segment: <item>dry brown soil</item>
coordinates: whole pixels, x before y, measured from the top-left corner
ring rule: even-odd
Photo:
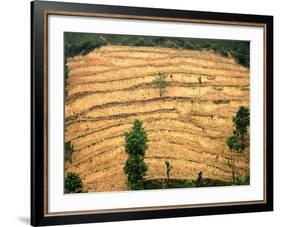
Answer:
[[[165,178],[165,160],[169,159],[173,167],[169,177],[180,179],[195,179],[199,171],[203,171],[203,176],[227,181],[231,181],[231,169],[229,165],[229,153],[225,140],[233,131],[232,118],[241,106],[249,107],[249,69],[235,63],[234,59],[230,57],[226,58],[206,51],[198,51],[153,47],[107,46],[103,46],[84,56],[78,56],[68,59],[69,76],[67,82],[67,89],[68,95],[65,101],[65,141],[71,141],[75,149],[72,163],[67,162],[65,166],[66,170],[79,173],[87,191],[115,191],[126,190],[125,176],[123,170],[124,164],[127,158],[124,149],[124,133],[130,129],[135,119],[141,120],[149,138],[149,147],[146,153],[145,161],[149,168],[146,179],[154,179]],[[235,156],[236,174],[242,177],[249,175],[249,143],[244,153]],[[164,90],[163,97],[159,97],[159,90],[154,85],[153,81],[159,72],[167,73],[170,85]]]

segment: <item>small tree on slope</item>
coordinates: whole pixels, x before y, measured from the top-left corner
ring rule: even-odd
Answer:
[[[239,142],[237,134],[234,134],[229,137],[228,138],[226,142],[229,148],[230,154],[230,163],[232,175],[232,183],[234,186],[235,182],[235,162],[233,154],[234,152],[239,153],[243,152],[242,151],[242,147],[240,143]]]
[[[231,153],[230,156],[230,162],[232,174],[232,183],[234,186],[235,182],[235,162],[234,158],[233,153],[241,153],[243,152],[245,147],[244,142],[245,135],[250,124],[250,116],[249,109],[242,106],[233,118],[233,122],[235,123],[235,127],[236,129],[231,136],[227,138],[226,143],[228,146]]]
[[[163,91],[169,84],[168,80],[167,82],[166,80],[168,76],[168,75],[163,73],[159,73],[154,81],[153,81],[156,87],[159,88],[160,96],[161,98],[163,94]]]
[[[169,186],[170,176],[170,171],[171,171],[173,167],[170,162],[169,160],[165,160],[166,170],[167,179],[167,183]]]
[[[127,183],[128,189],[132,190],[136,190],[143,189],[143,181],[146,174],[148,168],[144,161],[145,152],[148,147],[147,142],[148,139],[147,134],[142,126],[142,122],[139,120],[135,120],[133,127],[129,132],[125,133],[125,150],[128,156],[128,158],[125,164],[124,171],[127,176]]]
[[[239,135],[241,140],[241,144],[244,150],[245,142],[245,136],[247,132],[247,128],[249,127],[250,123],[250,113],[248,108],[241,106],[235,117],[233,117],[233,122],[234,122],[236,127],[236,131]]]

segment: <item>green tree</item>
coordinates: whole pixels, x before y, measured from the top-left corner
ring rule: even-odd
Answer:
[[[163,94],[163,90],[168,86],[169,86],[169,82],[167,81],[166,80],[168,76],[169,75],[159,72],[155,80],[153,81],[156,87],[159,88],[160,96],[161,98]]]
[[[80,177],[77,173],[72,172],[68,172],[65,178],[64,187],[65,185],[65,192],[68,193],[79,193],[83,192],[83,185],[82,181]]]
[[[235,124],[236,130],[241,138],[243,148],[244,150],[245,135],[250,124],[250,113],[248,108],[241,106],[239,109],[239,110],[236,115],[236,116],[233,117],[233,121]]]
[[[250,116],[249,109],[245,107],[241,106],[235,116],[233,117],[233,121],[235,125],[235,130],[232,135],[227,138],[226,143],[228,145],[230,153],[230,162],[232,174],[232,183],[235,184],[235,178],[236,180],[235,173],[235,164],[234,153],[241,153],[243,152],[245,147],[244,142],[245,135],[250,124]]]
[[[143,189],[143,181],[146,174],[148,168],[144,161],[145,152],[148,147],[147,143],[148,139],[147,134],[142,126],[142,122],[139,120],[135,120],[131,131],[125,133],[125,150],[128,156],[128,158],[125,164],[124,171],[127,176],[127,185],[130,190],[136,190]]]

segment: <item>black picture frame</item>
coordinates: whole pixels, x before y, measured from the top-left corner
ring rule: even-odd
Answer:
[[[34,226],[87,223],[144,219],[163,218],[207,215],[265,211],[273,211],[273,16],[224,13],[193,11],[147,8],[84,4],[56,2],[35,1],[31,3],[31,224]],[[265,30],[265,79],[266,77],[264,98],[265,104],[265,125],[264,129],[265,135],[265,174],[266,178],[265,185],[265,197],[263,202],[259,203],[234,204],[234,205],[223,204],[215,206],[210,206],[206,205],[190,207],[172,207],[164,209],[146,209],[122,210],[111,212],[98,212],[94,213],[88,212],[59,213],[51,214],[47,212],[46,195],[46,173],[48,162],[46,154],[47,147],[46,136],[48,132],[48,106],[47,97],[48,81],[46,76],[47,72],[47,23],[46,18],[50,15],[65,15],[90,16],[97,13],[103,17],[108,17],[129,18],[151,20],[167,20],[188,21],[196,23],[204,23],[237,25],[242,24],[248,26],[263,25]]]

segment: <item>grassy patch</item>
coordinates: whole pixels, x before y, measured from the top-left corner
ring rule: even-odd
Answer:
[[[203,187],[222,186],[227,186],[231,185],[231,182],[227,182],[220,180],[216,179],[204,178],[199,182],[189,179],[170,179],[168,183],[166,179],[161,179],[145,180],[144,183],[144,189],[158,189],[177,188],[186,188]]]
[[[169,184],[166,179],[154,179],[152,180],[145,180],[144,183],[144,189],[155,189],[172,188],[188,188],[195,187],[194,182],[193,184],[192,180],[174,179],[170,179]]]
[[[232,184],[231,182],[222,181],[222,180],[207,178],[203,178],[201,182],[194,182],[197,188],[198,187],[205,187],[220,186],[228,186]]]

